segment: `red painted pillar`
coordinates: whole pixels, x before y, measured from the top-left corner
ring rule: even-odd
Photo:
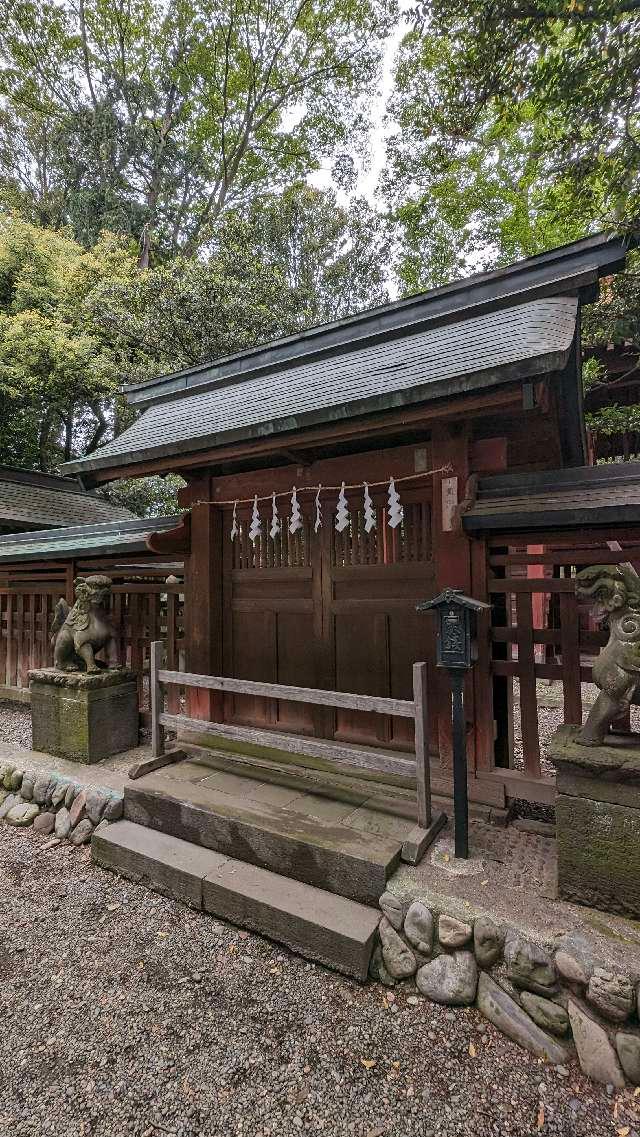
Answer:
[[[198,674],[222,674],[222,512],[218,506],[207,504],[212,498],[211,478],[204,477],[190,483],[181,495],[181,504],[191,505],[191,552],[185,564],[185,650],[187,671]],[[220,693],[205,689],[189,688],[187,703],[189,716],[212,721],[222,721],[222,698]]]

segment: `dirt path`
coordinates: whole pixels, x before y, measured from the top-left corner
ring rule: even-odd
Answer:
[[[451,1011],[416,999],[415,994],[396,988],[395,999],[379,986],[362,987],[293,956],[267,941],[188,910],[93,867],[87,855],[64,846],[46,849],[47,839],[0,824],[0,1131],[1,1135],[127,1137],[268,1137],[312,1133],[335,1137],[494,1137],[553,1135],[563,1137],[638,1136],[640,1100],[627,1091],[617,1098],[582,1078],[574,1061],[559,1072],[533,1059],[498,1034],[473,1010]]]

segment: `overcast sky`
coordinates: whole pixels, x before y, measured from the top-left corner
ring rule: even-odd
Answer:
[[[359,196],[365,196],[373,204],[377,204],[376,189],[383,166],[385,154],[385,136],[387,132],[383,121],[387,102],[392,90],[394,59],[401,40],[408,28],[405,18],[401,17],[397,26],[387,42],[383,60],[379,94],[371,106],[371,129],[369,147],[370,155],[367,168],[360,170],[355,192]],[[319,188],[336,188],[331,175],[331,169],[328,165],[309,175],[308,180],[311,184]],[[400,8],[406,11],[409,6],[408,0],[401,0]],[[346,202],[346,196],[338,189],[339,201]]]

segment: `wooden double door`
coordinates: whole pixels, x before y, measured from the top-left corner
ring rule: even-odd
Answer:
[[[233,543],[228,536],[230,525],[225,524],[223,568],[223,674],[247,679],[412,699],[412,663],[421,659],[433,664],[434,642],[432,619],[416,613],[416,603],[434,595],[430,503],[423,490],[404,495],[404,521],[395,530],[386,525],[384,496],[375,500],[377,526],[367,534],[360,493],[350,500],[350,525],[341,533],[336,532],[331,514],[316,534],[308,516],[302,529],[290,536],[284,521],[283,532],[274,539],[265,534],[252,544],[248,536],[249,514],[239,516],[239,532]],[[227,720],[327,738],[411,749],[413,724],[410,720],[245,696],[225,696],[224,713]]]

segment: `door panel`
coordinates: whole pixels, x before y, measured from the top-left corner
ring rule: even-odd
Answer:
[[[248,540],[248,516],[239,518],[240,533],[233,547],[225,549],[225,614],[224,647],[225,673],[241,678],[412,699],[412,663],[423,658],[433,665],[434,620],[416,613],[416,603],[434,595],[433,563],[431,557],[430,505],[423,489],[403,492],[404,521],[396,530],[386,524],[386,494],[374,495],[377,527],[366,533],[361,491],[348,494],[351,524],[340,534],[331,525],[332,512],[326,508],[323,530],[313,534],[308,518],[304,530],[293,537],[261,537],[254,548]],[[306,704],[241,697],[225,701],[225,713],[232,719],[344,740],[412,749],[412,721],[369,713],[315,708]],[[433,721],[433,742],[437,741],[437,726]]]

